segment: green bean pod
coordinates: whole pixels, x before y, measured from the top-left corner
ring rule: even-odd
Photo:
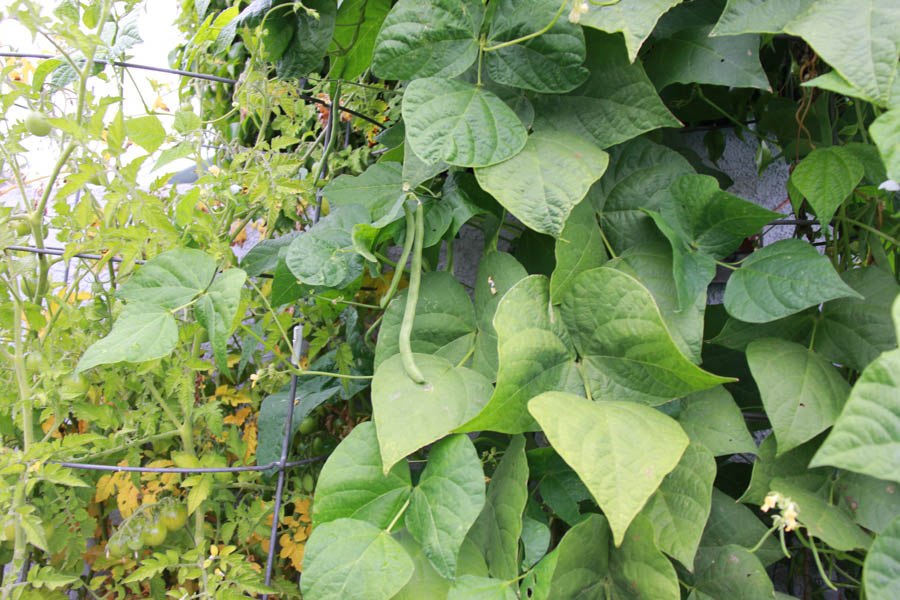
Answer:
[[[425,379],[416,365],[413,356],[410,340],[420,288],[423,244],[424,236],[424,211],[422,203],[417,198],[417,205],[415,215],[415,238],[412,257],[410,278],[404,316],[401,324],[399,338],[399,350],[404,368],[408,376],[417,383],[424,383]],[[398,266],[402,267],[400,262]]]
[[[400,282],[404,268],[411,252],[415,238],[416,227],[413,213],[404,201],[404,207],[407,225],[406,230],[406,236],[401,256],[396,264],[388,291],[381,299],[379,303],[381,308],[385,308],[396,292]]]

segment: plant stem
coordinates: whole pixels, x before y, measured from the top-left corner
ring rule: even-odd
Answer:
[[[487,52],[497,50],[517,44],[521,43],[539,36],[551,29],[556,23],[564,10],[568,0],[563,0],[560,5],[554,17],[545,27],[538,31],[515,39],[491,46],[482,46],[483,50]]]
[[[866,224],[848,217],[839,216],[837,218],[874,234],[889,242],[895,246],[900,248],[900,240],[897,239],[877,229]]]
[[[403,506],[399,510],[397,514],[394,517],[392,521],[386,529],[385,531],[390,532],[399,519],[404,513],[410,503],[411,498],[407,498],[407,499]]]
[[[327,166],[327,160],[334,146],[336,123],[339,119],[335,116],[340,112],[336,109],[340,106],[340,94],[342,81],[340,79],[336,82],[334,97],[332,97],[331,108],[329,111],[329,119],[327,124],[328,132],[326,135],[326,144],[312,184],[313,189],[317,189],[318,184]],[[318,222],[321,215],[321,197],[317,190],[317,202],[313,219],[313,223]]]
[[[399,349],[403,366],[408,376],[415,382],[421,384],[426,380],[416,365],[411,347],[411,335],[418,299],[421,280],[422,250],[424,235],[424,210],[423,205],[417,197],[416,217],[415,222],[416,226],[414,247],[411,267],[411,271],[405,310],[399,333]]]

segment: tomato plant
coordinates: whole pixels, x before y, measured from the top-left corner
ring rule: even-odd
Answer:
[[[170,91],[156,80],[137,114],[124,100],[141,70],[127,59],[139,37],[140,2],[19,0],[2,13],[54,45],[55,59],[12,57],[0,69],[0,336],[5,378],[0,378],[2,558],[13,563],[0,588],[1,597],[234,598],[268,594],[312,600],[430,598],[743,598],[824,597],[829,587],[848,598],[894,598],[900,518],[894,448],[899,442],[900,188],[897,12],[888,0],[589,2],[565,0],[259,0],[186,2],[176,20],[186,39],[166,56],[181,78]],[[179,158],[195,161],[192,185],[169,185]],[[750,177],[734,172],[733,154],[756,156]],[[35,161],[32,135],[53,150]]]

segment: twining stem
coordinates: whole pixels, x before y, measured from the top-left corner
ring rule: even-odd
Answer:
[[[416,225],[413,214],[405,201],[404,208],[406,216],[406,235],[401,255],[392,276],[391,282],[386,294],[382,297],[379,303],[381,308],[385,308],[393,297],[397,290],[403,273],[403,269],[409,257],[415,239]]]
[[[838,216],[837,218],[874,234],[891,243],[892,245],[900,247],[900,240],[897,239],[887,234],[882,231],[856,220],[851,218]]]
[[[411,497],[406,499],[406,501],[402,507],[400,508],[398,512],[394,517],[392,521],[386,529],[385,531],[390,532],[399,519],[404,513],[408,506],[409,506]]]
[[[415,218],[415,239],[411,267],[411,271],[405,310],[399,334],[399,350],[404,368],[408,376],[416,383],[424,383],[425,379],[415,363],[411,347],[411,334],[418,300],[421,278],[422,256],[422,250],[424,235],[424,210],[423,205],[417,197],[417,202]]]
[[[553,18],[545,27],[538,31],[518,38],[490,46],[483,47],[483,51],[493,51],[524,42],[539,36],[545,33],[555,25],[566,6],[569,0],[563,0],[558,10]]]

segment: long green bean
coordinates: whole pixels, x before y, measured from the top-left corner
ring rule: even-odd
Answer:
[[[413,246],[416,230],[414,215],[404,201],[404,208],[406,216],[406,236],[402,252],[399,260],[396,264],[388,291],[381,299],[379,304],[382,308],[386,307],[396,292],[402,277],[403,271]]]
[[[424,235],[424,210],[421,201],[417,199],[417,203],[415,215],[415,239],[414,243],[409,286],[404,315],[401,325],[399,339],[399,347],[402,363],[408,376],[417,383],[424,383],[425,379],[416,365],[413,356],[410,339],[418,300],[421,278],[422,256],[422,250]],[[397,266],[402,268],[402,264]]]

